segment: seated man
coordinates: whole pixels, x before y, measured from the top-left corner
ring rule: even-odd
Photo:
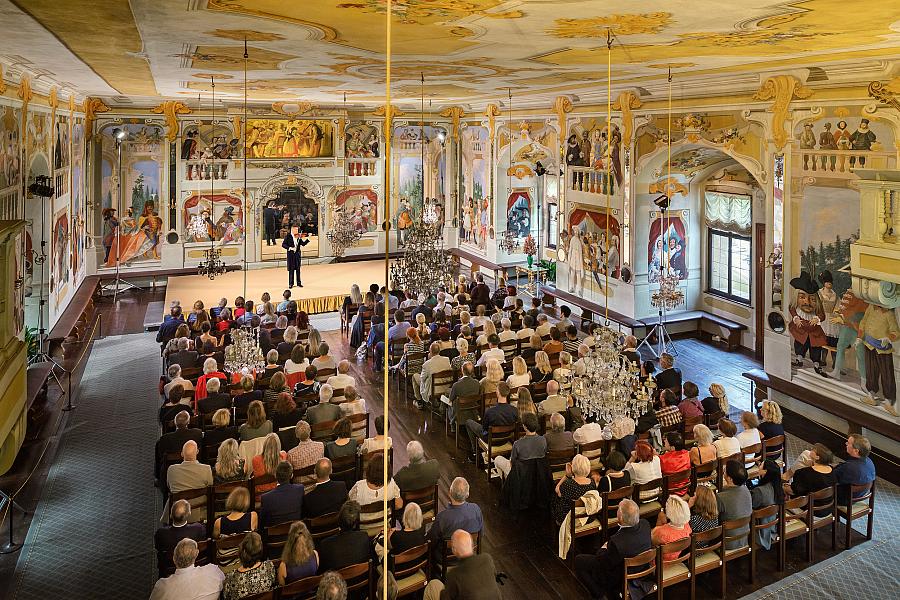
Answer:
[[[197,428],[189,428],[191,416],[187,409],[176,414],[174,421],[176,428],[174,432],[167,433],[162,435],[156,444],[156,464],[155,475],[158,479],[164,475],[161,471],[166,454],[173,454],[181,451],[186,441],[191,440],[198,445],[202,443],[202,431]]]
[[[566,305],[562,305],[560,308],[560,318],[557,323],[556,327],[559,331],[561,333],[565,332],[573,323],[570,317],[572,312],[570,307]]]
[[[486,600],[501,599],[501,592],[496,579],[497,571],[492,557],[486,553],[476,554],[471,535],[462,529],[453,532],[451,538],[452,551],[458,562],[455,567],[447,572],[445,585],[438,579],[433,579],[425,589],[424,600],[431,600],[439,597],[443,600],[465,600],[469,599]]]
[[[319,571],[338,570],[347,566],[366,562],[370,559],[371,547],[368,534],[359,529],[360,517],[360,505],[354,501],[346,501],[339,511],[338,523],[340,532],[322,541],[319,548]]]
[[[319,403],[309,408],[305,416],[305,420],[311,425],[331,421],[336,421],[342,417],[342,412],[339,406],[330,402],[333,396],[333,389],[330,385],[326,384],[321,386],[319,393]]]
[[[157,529],[154,536],[154,545],[157,552],[166,554],[170,554],[182,539],[189,539],[200,541],[207,539],[206,526],[202,523],[190,523],[191,508],[188,500],[178,500],[171,506],[169,525],[164,525]]]
[[[664,353],[660,355],[660,364],[661,372],[655,376],[657,388],[659,390],[676,388],[680,390],[682,383],[682,374],[680,370],[674,366],[674,357],[668,353]]]
[[[337,364],[334,359],[329,353],[330,349],[327,343],[323,342],[319,345],[318,352],[318,356],[314,358],[311,364],[321,371],[325,369],[337,369]]]
[[[413,388],[416,398],[417,407],[430,402],[433,389],[433,383],[434,375],[443,371],[448,371],[452,370],[450,359],[440,354],[441,348],[439,342],[433,342],[429,347],[429,358],[422,365],[421,373],[412,373]],[[443,387],[440,391],[446,391]]]
[[[467,502],[470,488],[468,483],[463,477],[456,477],[451,484],[449,491],[450,504],[438,513],[426,537],[433,543],[437,543],[449,538],[455,530],[461,529],[470,533],[476,533],[483,530],[483,518],[481,508],[476,504]]]
[[[304,487],[302,484],[292,484],[293,469],[288,461],[281,461],[276,468],[276,476],[277,484],[275,488],[262,494],[260,501],[260,526],[264,528],[290,521],[300,520],[303,515]]]
[[[252,402],[257,400],[262,401],[264,396],[264,390],[255,390],[255,383],[253,377],[248,375],[243,375],[240,381],[240,392],[235,395],[233,402],[235,410],[239,413],[241,412],[245,413]]]
[[[351,386],[355,388],[356,386],[356,382],[355,378],[349,375],[350,368],[350,364],[348,360],[341,360],[337,368],[337,374],[332,376],[327,379],[326,383],[332,386],[333,389],[344,389]]]
[[[625,336],[624,346],[625,346],[621,353],[630,363],[634,363],[638,367],[642,364],[642,359],[639,352],[637,350],[638,341],[636,337],[632,335]]]
[[[217,600],[223,588],[225,576],[218,565],[211,564],[198,567],[194,564],[199,553],[197,542],[192,539],[183,539],[177,545],[173,553],[173,560],[176,567],[175,573],[168,577],[160,579],[156,582],[150,596],[150,600]]]
[[[558,381],[552,379],[548,381],[546,386],[547,396],[545,400],[537,404],[536,407],[539,415],[565,412],[568,408],[568,397],[559,394],[560,386]]]
[[[522,424],[525,430],[525,434],[513,443],[511,454],[509,459],[503,456],[494,457],[494,463],[504,479],[508,476],[517,461],[524,461],[546,457],[547,451],[547,443],[543,436],[538,435],[538,420],[536,415],[532,413],[527,413],[522,416]]]
[[[339,511],[349,495],[345,481],[334,481],[329,479],[332,472],[332,464],[329,458],[322,458],[317,461],[315,466],[316,486],[304,497],[303,516],[308,519]]]
[[[489,360],[493,358],[497,360],[501,363],[505,362],[505,354],[503,350],[499,348],[500,340],[496,334],[492,334],[488,336],[489,350],[483,351],[475,366],[481,367]]]
[[[440,472],[440,468],[437,459],[426,460],[423,447],[420,442],[414,440],[407,443],[407,455],[410,461],[408,465],[403,467],[396,473],[394,480],[401,491],[419,490],[436,485]]]
[[[227,393],[220,392],[221,386],[221,380],[213,378],[207,382],[207,396],[197,402],[198,414],[203,415],[208,415],[213,413],[219,409],[231,409],[232,403],[231,396]]]
[[[469,414],[461,415],[457,415],[458,405],[458,398],[463,397],[481,396],[481,388],[479,380],[474,377],[474,364],[467,360],[462,366],[462,377],[455,382],[451,388],[449,396],[446,400],[449,402],[448,417],[451,422],[451,430],[455,431],[457,422],[465,422],[469,419],[474,419],[476,415],[476,411],[469,411]]]
[[[576,444],[583,445],[598,441],[603,439],[603,426],[596,422],[585,423],[585,424],[578,428],[573,433],[573,439]]]
[[[199,356],[198,352],[190,349],[190,340],[187,338],[181,338],[177,340],[177,350],[169,354],[167,358],[167,364],[170,366],[175,364],[179,365],[184,369],[192,369],[198,367]]]
[[[848,504],[849,485],[859,485],[869,483],[875,480],[876,476],[875,466],[869,456],[871,449],[871,444],[867,438],[857,433],[848,437],[846,444],[846,451],[848,455],[848,459],[834,468],[834,476],[838,486],[837,502],[842,505]]]
[[[335,571],[328,571],[323,574],[316,590],[315,598],[318,600],[347,600],[348,596],[348,590],[346,581]]]
[[[481,422],[471,419],[466,422],[466,428],[472,453],[478,451],[477,439],[486,440],[491,426],[506,426],[515,424],[518,419],[518,410],[508,403],[509,387],[505,382],[500,382],[497,386],[497,403],[487,409]]]
[[[166,398],[168,398],[170,390],[176,385],[181,385],[183,390],[193,390],[194,388],[193,383],[189,380],[182,377],[182,367],[178,364],[172,364],[167,371],[167,377],[168,381],[163,387],[163,393]],[[190,399],[186,399],[181,402],[190,406]]]
[[[554,412],[550,418],[550,428],[544,435],[547,445],[548,451],[569,451],[574,449],[574,442],[573,433],[569,431],[565,431],[565,418],[558,412]]]
[[[197,442],[190,440],[184,443],[182,450],[183,462],[176,464],[170,465],[166,474],[166,481],[169,492],[173,494],[183,491],[208,487],[214,483],[210,465],[200,463],[197,459],[199,450]],[[202,520],[206,515],[198,512],[195,520]],[[205,502],[198,498],[195,502]]]
[[[581,343],[578,337],[578,331],[575,325],[570,325],[566,328],[564,338],[562,339],[564,350],[574,356],[578,354]]]
[[[295,434],[298,441],[298,445],[288,451],[288,459],[294,469],[301,469],[307,467],[316,463],[316,461],[324,457],[324,443],[320,441],[314,441],[310,439],[310,435],[311,429],[309,423],[305,421],[299,421],[295,428]]]
[[[580,554],[575,556],[575,575],[588,590],[592,598],[618,598],[621,585],[624,559],[633,557],[651,548],[651,527],[649,522],[640,518],[639,506],[632,499],[624,499],[618,504],[617,515],[619,529],[596,554]]]

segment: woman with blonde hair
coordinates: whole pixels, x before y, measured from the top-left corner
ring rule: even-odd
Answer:
[[[561,523],[570,510],[572,502],[592,490],[596,490],[596,483],[591,477],[591,467],[590,460],[582,454],[576,454],[570,463],[566,465],[566,475],[556,485],[552,508],[553,515],[557,523]]]
[[[467,327],[473,328],[471,321],[471,314],[466,310],[462,310],[459,314],[460,322],[455,328],[455,332],[458,336],[464,327],[469,326]]]
[[[213,539],[225,535],[230,535],[252,531],[256,531],[258,527],[258,516],[256,512],[249,510],[251,506],[250,493],[246,487],[237,487],[232,490],[226,500],[225,507],[228,512],[225,516],[220,517],[215,520],[213,528]]]
[[[482,395],[486,394],[491,395],[495,394],[497,389],[498,384],[502,382],[504,378],[504,373],[500,362],[496,359],[488,359],[485,364],[486,370],[486,374],[480,381],[481,391]]]
[[[219,445],[215,466],[214,464],[214,484],[223,483],[242,480],[246,478],[245,467],[245,461],[240,455],[238,441],[232,438],[228,438]]]
[[[560,366],[553,371],[553,379],[560,383],[560,394],[566,394],[571,390],[573,377],[572,362],[572,357],[570,353],[566,351],[562,351],[559,355]]]
[[[505,380],[512,390],[520,387],[530,385],[531,377],[524,359],[520,356],[515,356],[512,361],[513,373]]]
[[[427,323],[427,319],[424,313],[421,312],[416,315],[416,324],[417,322],[416,330],[419,336],[422,340],[430,339],[431,335],[431,330]]]
[[[261,325],[274,325],[276,321],[278,316],[276,313],[275,307],[273,303],[267,300],[263,305],[262,314],[260,320]]]
[[[651,541],[657,546],[676,541],[689,537],[692,531],[690,524],[691,518],[691,512],[688,503],[678,495],[670,495],[663,510],[658,513],[657,524],[651,532]],[[663,561],[675,560],[681,552],[675,552],[663,554]]]
[[[693,432],[696,445],[690,449],[689,453],[692,465],[698,466],[717,459],[717,450],[713,443],[713,436],[711,431],[705,424],[698,424],[693,427]]]
[[[472,319],[474,330],[476,330],[480,327],[484,327],[490,320],[486,315],[486,308],[484,304],[479,304],[476,308],[476,315]]]
[[[535,354],[535,365],[530,372],[530,379],[532,383],[545,383],[553,378],[553,369],[550,363],[548,354],[542,350],[538,350]],[[535,335],[531,338],[537,338],[538,343],[540,343],[540,337]]]
[[[689,522],[692,532],[697,533],[701,533],[719,525],[719,517],[717,500],[715,486],[707,482],[698,485],[694,496],[690,498],[688,503],[691,508],[691,517]]]
[[[256,438],[265,436],[272,433],[272,422],[266,418],[266,414],[264,405],[260,400],[256,400],[250,403],[247,412],[247,422],[241,425],[239,429],[241,441],[248,441]]]
[[[279,436],[275,433],[269,433],[265,439],[262,450],[262,454],[254,456],[252,462],[252,471],[254,477],[260,477],[267,474],[274,476],[279,462],[287,460],[287,453],[281,449],[281,442]],[[255,490],[257,497],[263,493],[274,488],[277,484],[274,481],[270,483],[256,485]]]
[[[529,413],[537,415],[537,408],[533,400],[528,387],[520,387],[516,395],[517,397],[515,401],[517,410],[518,410],[520,418],[523,414]]]
[[[488,345],[488,337],[496,334],[496,327],[492,320],[485,320],[482,332],[476,339],[476,346],[479,348],[483,348]],[[483,305],[478,308],[483,309]]]
[[[726,395],[725,388],[720,384],[714,383],[709,386],[710,396],[706,397],[702,402],[703,409],[706,414],[714,414],[720,411],[727,416],[729,413],[729,403]]]
[[[312,537],[305,523],[301,521],[295,521],[290,527],[282,553],[277,575],[279,585],[285,585],[294,581],[315,575],[319,566],[319,555],[315,549]]]
[[[758,426],[758,428],[763,437],[767,439],[784,435],[784,428],[782,424],[783,415],[779,405],[775,402],[771,400],[764,400],[760,408],[759,416],[763,419]]]
[[[263,292],[260,298],[260,302],[256,304],[256,314],[261,317],[265,314],[265,304],[271,301],[271,295],[267,292]]]
[[[306,344],[307,346],[307,357],[311,359],[319,357],[319,349],[322,343],[321,335],[318,329],[314,328],[310,328]]]

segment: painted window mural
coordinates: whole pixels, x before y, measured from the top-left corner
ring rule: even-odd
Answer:
[[[71,193],[72,201],[72,243],[71,258],[72,272],[77,275],[81,273],[84,262],[85,212],[84,207],[86,198],[84,169],[85,151],[84,126],[82,118],[75,118],[72,127],[72,156],[71,161],[72,169],[71,173],[72,183]]]
[[[658,283],[662,274],[674,275],[680,280],[686,280],[688,276],[688,210],[670,210],[665,212],[655,211],[650,211],[650,230],[648,244],[648,283]]]
[[[324,120],[250,119],[247,123],[247,155],[251,158],[311,158],[330,157],[334,156],[333,141],[333,126],[330,121]]]
[[[194,193],[184,201],[184,226],[186,232],[193,228],[192,223],[199,221],[203,226],[204,233],[186,233],[186,240],[196,242],[202,242],[217,241],[220,245],[242,243],[244,236],[243,215],[242,202],[240,198],[229,194],[200,194]]]
[[[117,260],[126,266],[136,262],[160,260],[159,246],[164,225],[159,209],[164,203],[160,195],[165,188],[163,174],[165,163],[165,146],[162,126],[125,124],[127,125],[108,125],[101,130],[102,159],[101,164],[101,193],[103,209],[103,242],[105,250],[103,267],[115,267]],[[113,131],[122,130],[126,136],[121,140],[121,153]],[[120,154],[123,162],[120,166],[118,158]]]
[[[51,242],[50,257],[51,263],[50,270],[49,291],[56,302],[65,297],[70,277],[69,244],[70,237],[68,208],[66,207],[54,214],[51,232]]]

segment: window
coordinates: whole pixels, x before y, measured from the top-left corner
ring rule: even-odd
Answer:
[[[708,229],[708,259],[707,263],[708,285],[708,292],[740,302],[749,304],[750,300],[751,266],[751,242],[749,237],[725,231],[713,229]]]
[[[558,204],[554,202],[547,204],[548,213],[547,224],[547,248],[556,248],[558,231]]]

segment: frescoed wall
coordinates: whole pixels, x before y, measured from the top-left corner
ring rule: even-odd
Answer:
[[[333,142],[333,125],[329,120],[252,119],[247,122],[247,155],[252,158],[307,158],[330,157],[334,155]]]

